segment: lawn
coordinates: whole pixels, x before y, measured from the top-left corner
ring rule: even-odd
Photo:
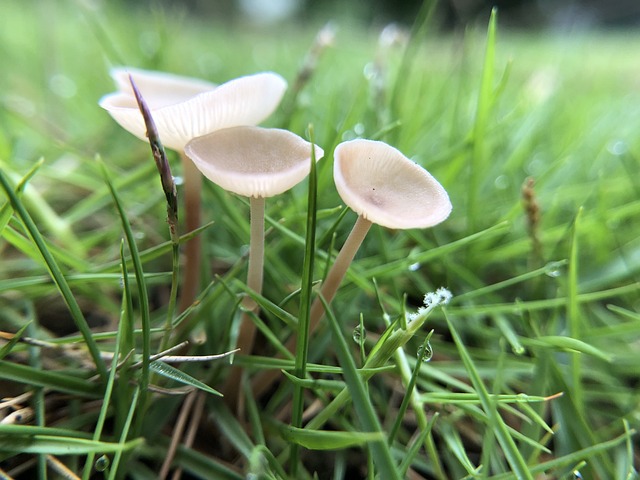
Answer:
[[[640,409],[640,136],[640,34],[630,31],[513,32],[500,25],[500,14],[456,32],[436,32],[425,7],[411,30],[363,24],[341,12],[325,12],[313,21],[269,27],[188,14],[183,8],[64,0],[56,2],[3,2],[0,35],[0,186],[0,478],[221,478],[633,479],[638,478]],[[204,79],[219,84],[255,72],[274,71],[289,83],[280,105],[261,125],[286,129],[325,150],[303,182],[265,201],[264,286],[260,295],[247,279],[255,238],[249,219],[255,203],[203,180],[200,229],[188,232],[187,173],[176,151],[165,151],[177,184],[179,244],[170,233],[165,196],[150,147],[119,126],[97,102],[116,88],[109,69],[122,65]],[[429,228],[390,229],[373,224],[337,290],[317,328],[309,328],[311,304],[327,295],[320,289],[357,218],[334,186],[335,147],[356,137],[383,141],[429,171],[447,191],[453,210],[447,219]],[[252,348],[229,355],[246,325],[255,325],[257,340]],[[201,260],[190,266],[186,244],[199,237]],[[197,301],[184,292],[185,278],[196,286]],[[299,335],[296,349],[286,349],[291,333]],[[409,213],[423,207],[410,202]]]

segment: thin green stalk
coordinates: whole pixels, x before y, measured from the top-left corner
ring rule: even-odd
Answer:
[[[572,339],[581,340],[581,317],[579,308],[578,291],[578,237],[583,208],[580,208],[576,216],[573,226],[572,238],[570,250],[567,280],[567,290],[566,305],[569,335]],[[572,389],[571,394],[574,398],[576,406],[579,408],[579,415],[584,417],[584,398],[582,386],[582,370],[581,366],[582,356],[579,352],[571,353],[571,363]]]
[[[437,477],[442,480],[447,478],[434,442],[430,426],[435,416],[429,420],[418,397],[419,393],[415,385],[427,348],[424,346],[416,361],[416,365],[412,373],[405,351],[401,348],[397,349],[394,355],[404,382],[407,386],[407,392],[401,406],[401,412],[405,411],[407,407],[406,403],[410,402],[415,415],[418,426],[421,431],[429,430],[427,434],[423,436],[424,447],[432,462],[432,466]],[[403,416],[399,411],[398,415],[397,426],[394,425],[396,431],[399,427]],[[393,429],[389,436],[389,444],[392,445],[392,440],[395,435]],[[425,342],[428,342],[433,330],[428,335]]]
[[[140,395],[139,397],[140,405],[145,406],[147,398],[149,381],[149,358],[151,354],[150,341],[150,323],[149,300],[145,282],[144,273],[134,235],[118,194],[111,182],[106,168],[100,159],[98,158],[99,163],[106,183],[110,191],[115,205],[118,211],[133,264],[139,298],[142,333],[142,367],[140,379]],[[140,429],[144,415],[138,415],[136,426],[136,432]]]
[[[328,303],[323,297],[319,297],[322,301],[331,331],[337,355],[348,387],[348,391],[352,397],[357,416],[365,431],[384,434],[375,410],[368,395],[364,380],[359,373],[337,319],[331,310]],[[378,469],[381,478],[386,480],[401,479],[400,473],[386,441],[372,441],[369,446],[373,455],[373,459]]]
[[[179,243],[172,240],[172,263],[171,286],[170,294],[167,309],[167,315],[162,339],[160,345],[160,351],[164,351],[169,347],[171,340],[171,335],[173,331],[174,319],[176,310],[179,279]]]
[[[126,327],[124,322],[121,322],[116,339],[109,377],[105,389],[103,400],[98,419],[94,428],[94,432],[92,438],[96,442],[100,440],[102,432],[107,416],[115,382],[119,355],[119,349],[122,336],[126,334],[125,329]],[[96,452],[92,452],[87,455],[87,459],[83,470],[82,479],[89,480],[93,466]]]
[[[105,361],[101,358],[99,349],[94,339],[93,339],[91,330],[62,272],[47,246],[36,225],[9,183],[9,181],[2,170],[0,168],[0,182],[14,210],[19,216],[45,262],[48,271],[61,294],[78,329],[82,335],[87,347],[96,367],[98,373],[103,380],[106,380],[108,376]]]
[[[496,41],[497,9],[493,7],[488,27],[484,62],[475,121],[472,134],[473,139],[469,177],[468,204],[467,216],[469,231],[476,231],[478,221],[481,217],[478,210],[484,203],[479,201],[480,184],[483,178],[482,172],[488,155],[486,137],[491,109],[493,105],[494,95],[493,90]]]
[[[308,201],[306,231],[305,249],[302,273],[302,281],[300,299],[300,310],[298,322],[297,339],[295,354],[295,366],[294,373],[297,378],[304,379],[307,373],[307,366],[310,326],[310,317],[315,251],[317,204],[317,177],[315,151],[315,146],[313,136],[313,130],[310,126],[309,131],[311,138],[311,152],[308,194]],[[304,408],[303,386],[299,384],[294,385],[292,418],[291,423],[293,427],[301,427]],[[292,444],[290,460],[292,477],[296,477],[298,469],[298,456],[299,452],[297,444]]]
[[[480,403],[488,419],[488,423],[492,432],[496,437],[510,466],[518,479],[525,480],[532,480],[534,479],[525,460],[520,453],[516,444],[509,432],[508,428],[498,411],[495,403],[490,395],[463,342],[452,322],[445,311],[445,317],[455,344],[474,388],[478,395]]]
[[[133,393],[128,414],[120,437],[119,442],[123,446],[126,442],[132,422],[134,413],[139,400],[140,388],[136,388]],[[108,480],[115,480],[118,470],[119,465],[124,449],[121,449],[115,453],[111,467],[111,469]]]
[[[44,387],[37,387],[34,392],[33,399],[33,404],[35,415],[36,425],[43,428],[46,426],[45,417]],[[41,370],[42,366],[41,351],[39,347],[29,347],[29,363],[31,367],[37,370]],[[47,462],[45,454],[37,454],[38,472],[38,478],[41,480],[47,480]],[[29,316],[33,320],[28,324],[27,331],[28,335],[35,338],[37,337],[37,317],[30,309]]]

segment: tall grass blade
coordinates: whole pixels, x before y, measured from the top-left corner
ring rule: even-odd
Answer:
[[[534,480],[524,459],[521,455],[513,439],[509,433],[508,428],[498,411],[495,403],[489,394],[485,385],[467,350],[451,320],[445,310],[445,317],[456,346],[472,384],[479,397],[480,402],[484,411],[488,418],[492,433],[495,435],[513,471],[519,479],[528,480]]]
[[[98,372],[101,377],[106,380],[108,376],[106,366],[100,355],[99,349],[94,339],[93,339],[91,330],[67,282],[63,273],[46,245],[45,241],[31,217],[24,207],[8,180],[3,171],[0,168],[0,183],[11,203],[13,209],[19,216],[45,262],[51,276],[65,302],[74,321],[76,326],[81,333]]]
[[[352,397],[355,410],[365,432],[370,432],[384,435],[375,409],[372,404],[363,380],[357,371],[356,365],[339,324],[328,304],[324,298],[320,297],[323,304],[332,334],[337,356],[343,369],[343,374],[350,393]],[[401,478],[400,471],[393,458],[389,447],[386,441],[382,439],[381,440],[369,442],[375,464],[381,477],[389,480]]]
[[[307,361],[309,345],[310,316],[313,281],[316,232],[316,224],[317,176],[315,152],[315,145],[313,127],[309,126],[309,133],[311,145],[310,171],[308,179],[308,201],[304,257],[302,270],[300,304],[295,357],[295,364],[294,375],[303,380],[307,374]],[[304,407],[303,386],[295,383],[293,398],[291,426],[295,428],[301,427]],[[296,475],[298,463],[298,451],[295,445],[291,449],[292,476]]]

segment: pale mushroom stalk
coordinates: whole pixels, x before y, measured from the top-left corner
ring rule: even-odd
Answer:
[[[250,197],[250,244],[247,277],[247,287],[256,293],[261,294],[263,285],[264,263],[264,231],[265,197]],[[238,337],[237,346],[242,352],[248,353],[252,349],[255,336],[255,326],[248,317],[247,315],[243,315],[240,330]],[[257,305],[251,297],[247,296],[243,301],[243,308],[257,312]]]
[[[185,207],[185,223],[186,231],[190,232],[198,228],[201,224],[201,202],[202,176],[196,167],[184,153],[180,152],[181,163],[183,168],[183,180],[185,199],[184,203]],[[182,289],[180,296],[179,311],[184,311],[190,306],[197,296],[199,289],[200,281],[201,259],[201,235],[196,235],[189,240],[184,244],[185,254],[185,272]]]
[[[326,301],[330,305],[349,267],[372,225],[370,221],[359,215],[356,222],[342,248],[336,258],[327,276],[322,285],[320,294]],[[309,328],[310,333],[315,330],[325,312],[324,307],[320,298],[316,298],[312,305],[310,313]],[[289,351],[295,351],[297,341],[297,337],[293,336],[286,345]]]
[[[279,194],[291,188],[305,178],[309,174],[312,145],[296,135],[286,130],[244,126],[225,129],[194,139],[186,145],[185,152],[198,168],[208,179],[229,191],[250,198],[250,244],[247,279],[247,287],[258,294],[262,294],[264,251],[264,222],[265,198]],[[257,312],[257,305],[249,296],[242,300],[246,312],[242,315],[237,344],[243,354],[248,355],[252,353],[256,330],[248,312]],[[242,405],[238,403],[241,384],[238,380],[241,373],[239,367],[233,367],[222,390],[229,405],[242,411]],[[316,162],[324,155],[322,149],[314,145]]]
[[[165,146],[179,152],[182,160],[184,182],[186,230],[192,231],[200,227],[200,208],[201,178],[198,171],[184,153],[185,145],[194,138],[222,129],[243,125],[254,125],[261,122],[272,113],[280,102],[287,85],[282,77],[270,71],[238,78],[218,86],[206,81],[159,72],[148,71],[131,68],[115,68],[111,72],[119,90],[100,99],[100,105],[107,110],[118,123],[139,138],[145,140],[145,127],[135,102],[128,79],[132,75],[150,107],[161,139]],[[195,236],[185,244],[185,264],[179,309],[183,311],[189,307],[198,294],[201,268],[200,236]]]
[[[396,149],[382,142],[360,139],[340,143],[334,151],[334,179],[338,192],[345,203],[358,214],[358,219],[325,280],[320,293],[328,303],[332,301],[347,270],[372,223],[394,229],[428,228],[438,224],[448,217],[452,207],[446,191],[427,171],[407,158]],[[252,382],[253,393],[257,397],[267,390],[280,373],[276,369],[259,374]],[[309,335],[317,327],[324,313],[324,307],[317,297],[311,309]],[[295,352],[297,341],[294,335],[286,344],[289,351]]]

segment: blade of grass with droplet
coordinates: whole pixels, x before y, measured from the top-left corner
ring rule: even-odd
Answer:
[[[514,473],[521,479],[534,480],[523,457],[521,456],[515,443],[509,432],[508,428],[498,411],[485,386],[467,350],[451,320],[444,310],[446,320],[460,356],[469,376],[472,384],[479,397],[483,409],[488,418],[488,423],[492,432],[496,437]]]
[[[92,440],[99,442],[109,409],[116,376],[120,347],[123,337],[127,334],[126,330],[128,326],[127,322],[121,320],[119,323],[118,333],[116,339],[111,366],[108,379],[106,385],[102,404],[98,418],[95,425]],[[95,452],[90,452],[87,457],[84,469],[82,475],[82,480],[89,480],[92,470],[95,457]],[[121,258],[123,255],[123,245],[121,242]],[[126,270],[124,274],[122,278],[126,278]]]
[[[389,432],[388,439],[389,445],[393,445],[393,442],[399,430],[404,418],[409,405],[410,401],[414,395],[414,391],[422,363],[424,359],[429,341],[434,331],[431,330],[422,344],[422,348],[418,353],[416,363],[410,377],[405,389],[405,394],[397,413],[396,419],[392,427]]]
[[[99,349],[94,339],[90,328],[65,278],[56,261],[47,246],[45,241],[31,217],[14,191],[4,173],[0,169],[0,182],[11,203],[13,209],[18,215],[22,221],[30,236],[43,258],[51,276],[54,281],[68,308],[71,316],[78,329],[81,333],[99,374],[104,379],[108,378],[106,366],[100,355]]]
[[[372,404],[363,380],[357,371],[355,363],[339,324],[328,304],[324,298],[320,297],[323,304],[331,331],[337,356],[343,369],[343,373],[357,416],[365,431],[374,433],[383,434],[381,426],[375,410]],[[374,461],[381,477],[389,480],[394,479],[400,479],[400,473],[386,441],[382,440],[369,442],[369,447],[372,452]]]

